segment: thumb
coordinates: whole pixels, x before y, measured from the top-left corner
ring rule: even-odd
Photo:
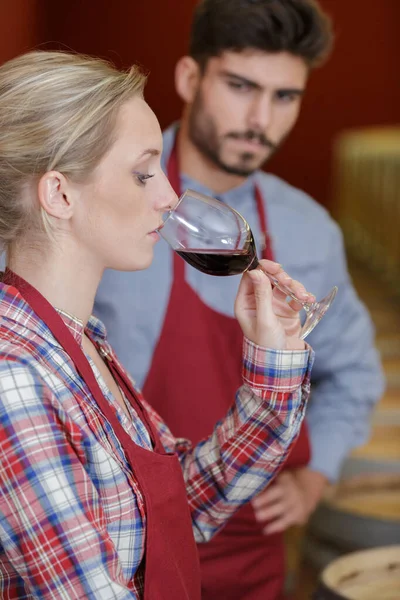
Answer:
[[[267,324],[271,322],[270,320],[275,318],[272,306],[272,286],[267,276],[259,269],[255,269],[252,271],[248,272],[253,284],[253,291],[256,305],[257,315],[257,319],[260,324]]]

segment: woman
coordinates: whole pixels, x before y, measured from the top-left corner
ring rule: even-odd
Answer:
[[[162,213],[176,204],[176,197],[160,168],[161,134],[157,120],[143,99],[144,77],[134,68],[123,74],[102,61],[63,53],[32,52],[0,66],[0,239],[7,253],[7,267],[0,285],[0,586],[1,598],[200,599],[200,588],[195,542],[208,540],[239,506],[254,496],[274,476],[298,431],[308,395],[312,353],[299,338],[298,304],[285,299],[259,270],[243,276],[236,302],[236,314],[244,333],[244,384],[225,420],[217,425],[213,435],[193,449],[186,440],[176,439],[135,388],[108,343],[103,325],[91,315],[96,289],[105,268],[136,271],[150,266]],[[288,277],[277,264],[266,261],[262,265],[303,298],[309,296],[302,286]]]

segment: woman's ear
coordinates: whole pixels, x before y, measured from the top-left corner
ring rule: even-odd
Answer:
[[[200,78],[200,66],[191,56],[183,56],[178,62],[175,69],[175,87],[178,94],[185,104],[192,104],[198,89]]]
[[[71,199],[68,183],[64,175],[56,171],[49,171],[42,176],[38,184],[38,194],[39,202],[43,210],[49,215],[58,219],[67,220],[71,218],[73,213],[73,203]]]

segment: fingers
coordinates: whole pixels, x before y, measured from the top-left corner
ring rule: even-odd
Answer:
[[[263,259],[259,261],[259,264],[266,273],[272,275],[276,275],[283,272],[282,265],[276,262],[267,259]]]
[[[295,502],[290,503],[283,499],[271,505],[268,509],[264,509],[261,511],[255,511],[255,517],[258,522],[266,524],[263,527],[263,534],[268,535],[286,530],[290,526],[303,524],[306,520],[305,513],[302,506]]]
[[[267,324],[274,315],[272,308],[272,286],[267,276],[260,270],[257,269],[247,273],[253,285],[253,290],[256,308],[259,322],[261,323]]]
[[[281,327],[272,307],[272,286],[267,276],[261,270],[256,270],[244,274],[241,281],[235,303],[235,313],[244,334],[248,339],[257,344],[264,347],[280,349],[285,347],[285,335],[284,331]]]
[[[241,279],[238,291],[237,298],[241,303],[246,302],[247,304],[248,297],[253,295],[255,288],[259,286],[263,286],[268,298],[271,299],[272,295],[272,288],[271,284],[269,280],[262,271],[257,269],[249,272],[245,273]],[[261,294],[261,289],[259,289],[258,293]]]
[[[301,301],[301,303],[291,302],[293,310],[300,310],[303,302],[311,303],[315,301],[315,297],[305,289],[304,285],[293,279],[280,267],[282,266],[267,260],[261,260],[259,264],[263,271],[270,276],[273,283],[282,287],[284,291],[288,291],[286,295],[292,294]]]
[[[267,523],[282,517],[283,514],[285,514],[285,501],[281,498],[276,501],[267,507],[257,510],[255,510],[255,514],[256,520],[262,523]]]
[[[263,529],[263,535],[271,535],[277,533],[281,533],[293,525],[297,524],[295,520],[293,519],[291,514],[287,514],[267,525]]]
[[[282,473],[278,477],[275,483],[261,493],[252,501],[256,520],[265,524],[263,528],[263,533],[267,535],[283,531],[293,525],[303,524],[306,520],[306,514],[304,498],[292,474],[286,473]]]
[[[300,308],[296,308],[292,306],[290,302],[287,301],[287,295],[275,287],[272,292],[273,298],[274,309],[276,314],[283,317],[294,317],[299,311],[299,309],[303,306],[298,303],[292,300],[293,304],[297,304]]]
[[[276,349],[304,349],[304,343],[300,338],[301,325],[297,314],[305,302],[310,301],[310,296],[302,284],[292,279],[284,272],[279,264],[268,260],[262,260],[259,268],[248,272],[242,277],[235,303],[235,314],[246,337],[253,342],[261,346]],[[299,300],[293,299],[288,302],[288,296],[293,297],[297,293]],[[278,285],[282,290],[277,289]]]
[[[284,492],[282,488],[279,483],[275,482],[269,486],[257,496],[252,500],[252,504],[255,511],[260,511],[264,509],[273,503],[281,499]]]
[[[259,522],[265,522],[281,515],[285,502],[285,487],[280,483],[280,479],[277,479],[272,485],[268,487],[255,498],[253,499],[252,503],[256,518]]]

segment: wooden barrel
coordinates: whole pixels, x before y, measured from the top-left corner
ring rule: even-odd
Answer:
[[[400,292],[400,239],[398,233],[400,225],[400,128],[396,126],[352,130],[343,132],[337,140],[334,151],[335,161],[334,165],[337,215],[344,232],[346,243],[351,254],[359,258],[369,267],[375,268],[377,278],[385,278],[395,291]]]
[[[400,474],[396,473],[382,475],[377,473],[355,476],[341,482],[336,486],[332,486],[324,500],[311,518],[304,544],[304,552],[306,559],[318,569],[322,569],[331,561],[345,553],[374,547],[400,544]]]
[[[335,560],[323,571],[318,588],[312,600],[400,600],[400,545],[371,549],[349,554]]]

